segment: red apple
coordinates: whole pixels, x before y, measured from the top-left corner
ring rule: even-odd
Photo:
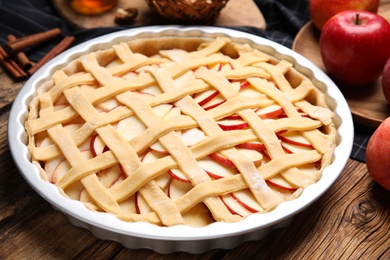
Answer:
[[[320,47],[322,60],[329,75],[335,80],[345,85],[356,86],[361,86],[369,84],[378,79],[382,73],[385,64],[390,55],[390,25],[388,21],[381,16],[370,12],[358,11],[344,11],[332,17],[324,26],[320,38]]]
[[[310,0],[309,4],[309,8],[311,19],[314,25],[317,29],[321,30],[326,22],[332,17],[338,13],[344,11],[348,10],[365,11],[369,11],[375,13],[377,13],[379,5],[380,0]]]
[[[390,104],[390,58],[389,58],[386,63],[383,70],[382,79],[382,85],[383,93],[388,103]]]
[[[386,118],[375,131],[369,140],[366,151],[366,161],[368,172],[372,179],[382,186],[384,188],[390,191],[390,156],[390,117]]]

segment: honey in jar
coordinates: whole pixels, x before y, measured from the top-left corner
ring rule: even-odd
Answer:
[[[70,6],[71,4],[72,9],[79,13],[87,15],[94,15],[102,13],[109,10],[113,8],[117,5],[118,1],[119,0],[71,0]]]

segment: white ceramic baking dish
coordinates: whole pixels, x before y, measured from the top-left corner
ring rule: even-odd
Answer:
[[[313,203],[328,190],[337,179],[343,170],[348,159],[353,145],[353,124],[351,114],[346,101],[337,87],[326,74],[305,58],[284,46],[263,38],[236,30],[214,27],[158,26],[153,26],[125,30],[95,38],[70,49],[50,61],[29,79],[21,90],[14,102],[9,119],[8,137],[10,149],[17,167],[27,182],[46,200],[56,209],[68,216],[70,222],[77,226],[86,228],[92,232],[97,238],[117,241],[130,249],[148,248],[161,253],[168,253],[178,251],[183,251],[193,253],[201,253],[214,248],[230,249],[245,241],[262,239],[273,229],[287,226],[293,216]],[[122,221],[110,214],[93,212],[89,210],[80,202],[65,198],[54,185],[44,181],[40,176],[38,169],[30,162],[30,154],[26,146],[27,138],[24,128],[24,124],[27,114],[27,105],[33,97],[38,86],[49,79],[52,73],[80,55],[101,49],[109,48],[115,43],[140,38],[160,37],[163,36],[210,37],[223,36],[230,37],[233,41],[248,43],[253,46],[280,59],[285,59],[293,63],[296,69],[308,77],[321,89],[327,94],[326,101],[335,113],[335,121],[338,133],[337,140],[337,146],[334,152],[332,164],[326,168],[318,182],[304,189],[303,193],[295,200],[284,202],[271,212],[264,214],[254,214],[237,223],[214,223],[205,227],[197,228],[186,226],[160,227],[147,223],[130,223]]]

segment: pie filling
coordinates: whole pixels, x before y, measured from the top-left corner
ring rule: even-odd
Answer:
[[[53,73],[51,79],[40,87],[36,96],[29,105],[29,114],[26,124],[32,161],[40,170],[42,178],[58,187],[69,198],[83,202],[90,210],[110,213],[125,221],[133,222],[144,221],[163,226],[183,224],[198,227],[215,222],[237,222],[249,215],[271,211],[281,203],[298,197],[304,188],[318,181],[324,168],[330,164],[335,144],[335,128],[332,119],[333,113],[326,105],[324,95],[307,77],[297,71],[288,61],[279,60],[247,44],[234,43],[230,39],[221,37],[216,39],[164,37],[160,39],[141,39],[115,44],[109,49],[97,51],[75,59],[64,68]]]

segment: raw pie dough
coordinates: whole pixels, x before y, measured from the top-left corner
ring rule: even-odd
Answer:
[[[318,181],[323,169],[331,163],[331,157],[335,144],[335,129],[332,119],[333,114],[326,105],[324,95],[308,78],[296,71],[288,61],[277,59],[246,44],[233,43],[228,37],[214,39],[165,37],[160,39],[141,39],[115,44],[112,48],[83,55],[52,75],[52,79],[41,86],[29,107],[29,114],[26,124],[32,161],[40,170],[43,179],[54,184],[69,198],[82,201],[90,210],[112,213],[124,221],[144,221],[164,226],[183,224],[199,227],[216,221],[235,222],[251,214],[270,211],[284,201],[295,199],[305,187]]]

